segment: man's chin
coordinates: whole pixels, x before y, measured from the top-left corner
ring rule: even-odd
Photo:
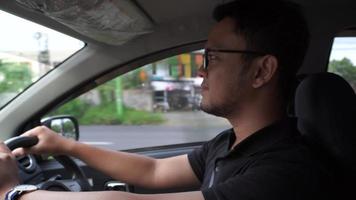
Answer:
[[[222,113],[221,110],[216,107],[210,105],[204,104],[204,103],[203,101],[200,105],[200,110],[201,110],[208,114],[214,115],[220,117],[224,117],[223,111]]]

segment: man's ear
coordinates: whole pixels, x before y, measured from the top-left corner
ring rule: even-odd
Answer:
[[[255,70],[253,83],[252,84],[253,88],[259,88],[270,82],[273,77],[275,76],[278,66],[278,61],[276,57],[271,55],[267,55],[255,60],[257,63]]]

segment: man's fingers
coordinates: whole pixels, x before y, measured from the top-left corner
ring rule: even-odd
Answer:
[[[9,161],[14,160],[15,157],[10,153],[8,153],[0,152],[0,160],[5,161]]]
[[[36,127],[36,128],[29,130],[22,134],[20,135],[23,136],[37,136],[38,134],[38,132],[37,132],[40,127]]]
[[[11,152],[7,146],[2,142],[0,144],[0,152],[7,153],[11,153]]]
[[[24,148],[18,148],[12,151],[13,155],[18,156],[23,156],[27,154]]]
[[[10,159],[14,159],[15,157],[6,145],[2,142],[0,142],[0,159],[5,160]]]

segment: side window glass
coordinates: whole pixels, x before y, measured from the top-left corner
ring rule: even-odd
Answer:
[[[198,67],[203,63],[202,50],[175,56],[149,64],[120,76],[94,89],[67,103],[49,114],[50,116],[68,114],[77,118],[80,125],[80,141],[90,144],[118,150],[197,142],[206,141],[212,138],[225,129],[230,127],[228,122],[224,119],[209,115],[199,109],[201,97],[200,92],[200,86],[202,79],[197,76]]]
[[[334,41],[330,58],[328,69],[329,72],[335,73],[341,76],[348,81],[355,91],[356,91],[356,37],[338,37],[334,39]]]

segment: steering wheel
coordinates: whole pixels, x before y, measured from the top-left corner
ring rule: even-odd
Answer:
[[[60,175],[55,176],[45,181],[41,181],[38,185],[41,189],[45,190],[76,191],[90,191],[91,189],[89,182],[81,168],[79,167],[71,157],[64,155],[60,155],[58,156],[54,156],[55,160],[59,162],[65,169],[65,171],[72,175],[72,179],[68,180],[58,180]],[[11,151],[17,148],[22,147],[27,148],[36,145],[39,141],[37,137],[18,136],[9,139],[4,142]],[[19,164],[20,175],[26,176],[28,180],[35,178],[38,174],[42,172],[39,168],[33,155],[29,155],[18,158],[18,163],[22,159],[26,158],[31,166],[25,167]],[[26,182],[26,180],[23,181]]]

